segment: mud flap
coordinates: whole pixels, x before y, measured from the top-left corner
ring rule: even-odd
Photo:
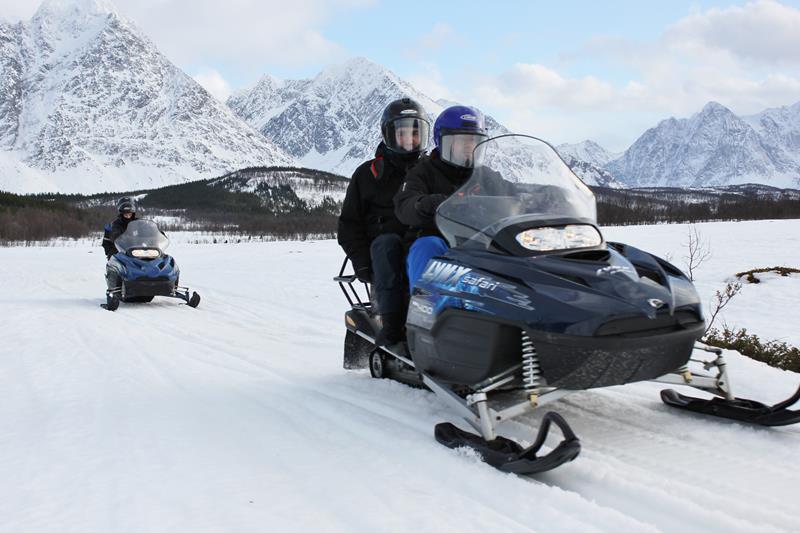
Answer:
[[[376,347],[373,344],[356,333],[348,329],[345,336],[344,345],[343,368],[350,370],[353,369],[365,369],[369,367],[370,355]]]
[[[741,399],[727,400],[722,398],[702,399],[683,395],[672,389],[661,390],[661,397],[663,402],[670,406],[702,414],[709,415],[765,426],[779,426],[788,425],[800,422],[800,410],[793,410],[787,409],[800,400],[800,386],[795,393],[785,401],[769,406],[753,400]]]
[[[536,474],[551,470],[576,458],[580,452],[580,442],[564,418],[556,412],[547,412],[544,417],[535,441],[530,447],[524,449],[516,442],[500,436],[489,442],[477,435],[460,429],[450,423],[442,423],[435,426],[435,437],[438,442],[452,449],[467,447],[476,451],[487,463],[501,471],[526,475]],[[546,440],[551,424],[556,424],[562,432],[564,438],[560,444],[546,455],[540,457],[536,455]]]

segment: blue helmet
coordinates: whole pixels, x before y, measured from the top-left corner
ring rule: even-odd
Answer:
[[[465,168],[472,168],[475,164],[472,154],[475,145],[488,136],[483,113],[475,107],[457,105],[445,109],[437,118],[434,125],[434,141],[442,160],[452,165]],[[461,143],[454,142],[457,137],[461,139]]]
[[[441,139],[443,134],[454,133],[472,133],[487,136],[487,131],[485,125],[485,118],[482,112],[474,107],[457,105],[449,107],[442,111],[435,121],[434,128],[434,140],[436,148],[441,148]]]

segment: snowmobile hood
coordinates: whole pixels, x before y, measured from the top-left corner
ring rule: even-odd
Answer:
[[[120,275],[123,280],[128,281],[144,279],[162,279],[174,281],[179,277],[179,269],[174,259],[168,255],[162,255],[159,259],[149,260],[138,259],[122,253],[117,253],[112,258],[108,265],[108,267],[114,270]]]
[[[467,249],[452,249],[447,253],[447,257],[481,271],[518,285],[523,284],[527,289],[547,298],[575,308],[576,312],[602,316],[611,312],[610,306],[614,307],[613,313],[619,315],[644,316],[652,318],[664,313],[672,314],[678,309],[694,308],[700,317],[700,300],[693,286],[686,276],[669,263],[636,248],[618,243],[609,243],[607,248],[522,257],[503,255],[491,252]],[[575,321],[581,321],[576,315]]]

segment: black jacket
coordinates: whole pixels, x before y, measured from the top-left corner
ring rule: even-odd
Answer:
[[[473,169],[462,168],[447,164],[440,159],[438,150],[434,150],[429,156],[423,158],[407,173],[405,182],[394,200],[398,219],[411,227],[408,240],[429,235],[442,237],[435,223],[436,210],[441,203],[460,188],[472,177]],[[498,172],[485,168],[480,183],[475,184],[476,191],[481,189],[490,195],[515,195],[515,188],[513,184],[503,179]]]
[[[402,184],[408,168],[414,165],[416,158],[405,158],[394,155],[381,143],[376,150],[376,158],[365,162],[356,169],[349,183],[338,222],[338,242],[353,263],[356,272],[363,268],[371,268],[370,244],[379,234],[394,233],[403,236],[409,228],[397,220],[395,213],[393,199]]]
[[[434,235],[441,236],[435,225],[435,215],[436,209],[441,202],[466,183],[472,174],[472,169],[459,168],[443,162],[439,157],[438,150],[434,150],[429,156],[424,157],[407,173],[405,183],[394,199],[395,211],[398,219],[411,227],[411,238],[427,235]]]
[[[105,231],[102,243],[107,259],[118,251],[114,243],[118,237],[124,233],[128,225],[132,220],[136,220],[135,214],[131,219],[126,219],[119,215],[110,225],[110,229]]]

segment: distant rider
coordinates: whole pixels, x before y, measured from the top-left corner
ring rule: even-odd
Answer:
[[[355,171],[348,186],[338,223],[338,241],[353,264],[357,276],[360,280],[374,284],[379,314],[383,325],[375,340],[378,345],[394,344],[402,340],[406,308],[406,291],[404,283],[405,258],[404,236],[409,229],[395,217],[393,199],[402,184],[407,171],[415,164],[428,145],[430,124],[425,111],[420,104],[409,98],[392,101],[385,109],[380,124],[383,141],[377,147],[374,158],[363,163]]]
[[[106,227],[102,243],[107,259],[118,252],[114,244],[118,237],[124,233],[128,225],[131,221],[136,219],[136,209],[134,201],[128,197],[123,197],[118,200],[116,205],[118,214],[117,218]]]

